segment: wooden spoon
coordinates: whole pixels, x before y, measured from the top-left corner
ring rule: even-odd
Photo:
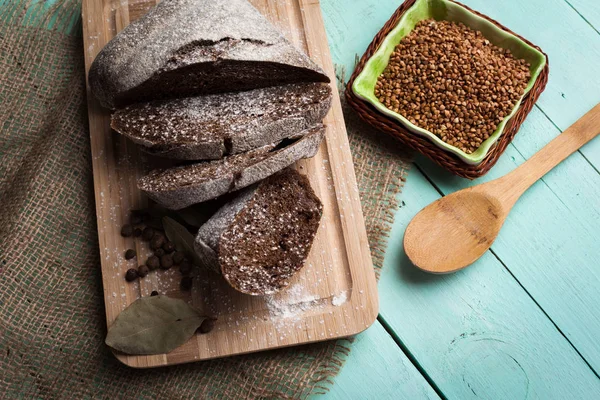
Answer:
[[[413,264],[425,271],[433,273],[451,273],[466,267],[482,256],[491,246],[498,234],[510,210],[523,193],[534,183],[566,158],[600,133],[600,103],[524,163],[510,173],[498,179],[453,193],[434,202],[419,212],[408,225],[404,238],[404,246],[406,253]]]

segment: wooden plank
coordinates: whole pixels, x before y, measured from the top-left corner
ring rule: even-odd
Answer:
[[[439,399],[439,397],[398,346],[380,323],[376,322],[370,329],[356,336],[354,341],[351,345],[351,351],[342,370],[334,380],[334,384],[324,396],[314,396],[315,399],[339,400],[356,399]]]
[[[416,168],[410,174],[404,190],[404,204],[396,216],[380,282],[381,316],[391,327],[413,356],[447,398],[465,399],[478,398],[511,399],[534,398],[597,398],[600,394],[600,381],[558,330],[498,260],[489,252],[474,266],[454,274],[440,276],[423,273],[410,264],[401,246],[404,229],[412,217],[424,206],[439,198],[439,194]]]
[[[437,273],[451,273],[471,265],[491,247],[515,204],[524,193],[534,184],[539,183],[545,175],[575,153],[585,144],[600,134],[600,102],[563,132],[558,135],[518,167],[502,177],[454,192],[424,208],[409,224],[404,234],[404,248],[410,260],[418,267],[428,272]],[[591,173],[594,178],[599,178],[592,169]],[[592,168],[584,162],[584,167]],[[437,249],[433,254],[430,249]]]
[[[588,24],[592,26],[595,31],[600,35],[600,7],[598,7],[598,2],[595,0],[565,0],[565,2],[573,8]]]
[[[506,2],[493,2],[482,0],[462,0],[465,4],[487,14],[540,46],[550,56],[550,81],[538,104],[561,129],[566,129],[585,111],[597,104],[600,99],[596,86],[591,82],[596,82],[600,72],[600,41],[595,30],[600,30],[600,10],[596,0],[568,0],[577,10],[576,12],[563,0],[539,1],[511,1],[509,6]],[[375,34],[399,5],[399,2],[390,0],[374,1],[349,0],[345,2],[338,0],[327,0],[322,5],[326,20],[326,26],[331,39],[331,50],[336,63],[344,65],[348,74],[354,69],[355,56],[361,56]],[[600,171],[600,140],[596,140],[583,148],[582,152]],[[590,26],[577,14],[578,10],[590,22]]]
[[[583,19],[580,14],[564,0],[543,0],[511,1],[510,7],[504,3],[481,0],[465,0],[466,4],[496,19],[538,45],[548,54],[550,62],[550,75],[547,87],[538,102],[539,107],[559,129],[564,130],[574,122],[586,111],[590,109],[600,101],[600,93],[597,86],[598,76],[600,76],[600,36],[595,28]],[[580,151],[600,170],[600,140],[594,140]],[[598,10],[597,1],[589,0],[589,3],[572,2],[578,6],[589,4],[591,9]],[[593,14],[587,13],[592,19],[597,12]]]
[[[600,373],[600,345],[595,338],[600,332],[600,311],[597,306],[600,296],[595,288],[600,284],[600,273],[597,268],[600,251],[597,244],[600,239],[600,214],[595,205],[600,193],[600,180],[597,172],[600,168],[600,141],[596,139],[548,175],[526,194],[510,216],[498,240],[492,248],[525,288],[536,300],[596,371]],[[469,0],[468,5],[494,16],[541,46],[550,56],[551,72],[549,90],[540,98],[539,109],[534,110],[514,142],[513,162],[507,162],[506,156],[485,180],[506,172],[533,154],[572,122],[600,100],[596,86],[589,84],[596,80],[600,62],[600,35],[575,11],[563,1],[543,2],[536,0],[515,4],[519,12],[478,0]],[[445,194],[469,184],[450,177],[426,163],[428,174]],[[536,13],[536,19],[524,18],[523,13],[544,8],[542,13]]]
[[[597,288],[600,283],[600,271],[597,267],[600,256],[600,210],[590,205],[597,204],[600,193],[600,176],[579,153],[575,153],[531,188],[514,207],[492,249],[521,284],[538,303],[596,371],[600,371],[600,343],[596,340],[600,330],[600,310],[597,306],[600,297]],[[511,147],[490,174],[479,181],[488,181],[513,169],[559,132],[539,110],[534,109]],[[476,184],[453,178],[430,163],[420,159],[418,162],[437,186],[445,193]],[[481,263],[477,262],[471,268],[478,269]]]
[[[321,0],[321,4],[333,60],[336,65],[345,69],[346,73],[345,79],[349,78],[355,66],[356,58],[361,57],[375,35],[400,4],[402,0]]]
[[[581,17],[600,36],[600,9],[597,0],[565,0]],[[593,33],[586,29],[586,36],[589,38],[586,41],[586,46],[578,46],[575,50],[583,54],[585,60],[590,63],[594,62],[598,63],[598,48],[597,40],[591,39],[590,36],[593,36]],[[586,158],[595,168],[600,174],[600,140],[596,140],[585,147],[582,151]],[[575,103],[579,102],[579,98],[574,98]],[[592,52],[593,58],[589,59],[590,52]],[[588,41],[593,44],[587,45]],[[592,77],[594,80],[596,77]]]
[[[544,111],[561,129],[565,129],[581,116],[582,111],[591,109],[598,102],[600,95],[593,84],[600,75],[600,65],[597,61],[600,57],[600,37],[591,26],[586,23],[577,12],[563,0],[547,0],[511,1],[510,7],[500,3],[481,0],[466,0],[466,4],[496,19],[538,45],[548,54],[550,62],[550,75],[547,87],[538,103]]]
[[[427,399],[439,398],[378,321],[372,328],[357,336],[351,347],[351,352],[341,372],[334,380],[334,384],[326,395],[314,398],[337,399],[350,399],[354,398],[373,399],[401,398],[408,399]],[[375,8],[371,2],[360,0],[339,1],[323,0],[321,5],[333,61],[337,67],[343,66],[349,74],[354,67],[355,55],[365,50],[372,39],[363,32],[372,29],[378,29],[380,23],[376,18],[372,18],[374,9],[378,13],[392,13],[397,5],[393,2],[387,2]],[[360,24],[361,29],[352,29]],[[347,17],[352,17],[349,22]]]
[[[141,258],[150,253],[139,240],[122,238],[119,233],[120,227],[127,219],[128,210],[143,207],[146,200],[136,188],[135,179],[143,172],[135,146],[109,129],[109,111],[102,109],[88,90],[90,129],[99,236],[107,317],[109,327],[120,311],[140,296],[149,295],[151,290],[186,299],[196,306],[207,308],[220,318],[214,331],[207,335],[198,335],[183,346],[166,355],[148,356],[116,356],[123,362],[134,367],[147,367],[180,363],[244,353],[352,335],[366,329],[376,318],[378,305],[376,287],[348,141],[338,98],[334,96],[332,110],[326,118],[327,137],[315,158],[298,163],[297,168],[308,175],[314,189],[324,204],[324,217],[305,268],[294,279],[289,290],[272,297],[253,297],[241,295],[208,273],[199,272],[191,296],[180,292],[176,270],[160,271],[151,278],[135,284],[124,284],[123,273],[132,265],[121,256],[127,248],[136,248]],[[280,27],[297,46],[301,47],[333,77],[333,72],[318,1],[295,0],[283,3],[276,0],[253,0],[254,5]],[[137,1],[85,0],[82,6],[86,70],[105,43],[132,20],[143,14],[155,1]],[[280,307],[290,307],[299,311],[290,322]]]
[[[589,204],[597,204],[599,182],[593,170],[581,156],[575,155],[559,168],[552,172],[523,198],[528,204],[518,206],[493,249],[550,316],[584,356],[598,370],[599,350],[595,338],[600,331],[600,320],[595,304],[600,300],[594,289],[598,279],[597,264],[598,254],[598,212]],[[551,75],[549,89],[542,96],[541,109],[553,119],[555,114],[564,129],[600,99],[594,83],[600,58],[598,36],[576,13],[561,1],[543,2],[539,1],[515,2],[510,6],[492,2],[468,0],[466,4],[486,13],[538,44],[550,55]],[[529,157],[560,132],[537,108],[525,124],[515,142],[516,148],[511,148],[485,180],[499,176],[513,169],[524,157]],[[439,168],[419,159],[419,164],[424,165],[429,176],[447,193],[469,185],[467,181],[443,173]],[[598,170],[600,165],[600,140],[595,140],[583,149],[582,153]],[[361,26],[368,26],[374,32],[350,32],[355,37],[372,36],[377,29],[366,19]],[[582,99],[578,96],[583,90],[586,94]],[[373,6],[363,3],[364,9]]]

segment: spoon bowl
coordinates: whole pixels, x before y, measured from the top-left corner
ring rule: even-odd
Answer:
[[[436,201],[424,209],[411,221],[406,230],[404,240],[404,244],[407,255],[413,264],[428,272],[437,273],[448,273],[453,272],[473,263],[488,250],[497,236],[502,226],[506,212],[500,200],[486,193],[466,189],[447,196]]]

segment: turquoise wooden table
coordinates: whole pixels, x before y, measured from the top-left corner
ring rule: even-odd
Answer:
[[[464,0],[465,4],[495,19],[539,46],[549,55],[550,77],[547,87],[512,144],[487,176],[473,182],[453,176],[418,155],[400,198],[402,206],[397,211],[380,281],[380,315],[375,325],[357,337],[350,356],[327,399],[415,399],[426,398],[475,399],[600,399],[600,175],[600,139],[594,140],[548,174],[525,194],[513,210],[492,249],[472,266],[453,275],[435,276],[420,272],[410,264],[401,246],[405,226],[419,210],[441,196],[478,183],[493,179],[511,171],[600,101],[600,5],[597,0]],[[352,72],[356,56],[361,56],[375,34],[400,4],[400,0],[321,0],[334,62]]]

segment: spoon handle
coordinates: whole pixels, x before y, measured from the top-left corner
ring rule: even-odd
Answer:
[[[505,200],[506,205],[511,207],[528,188],[553,168],[600,133],[600,104],[598,104],[529,159],[510,173],[496,181],[495,187],[499,190],[498,195]]]

